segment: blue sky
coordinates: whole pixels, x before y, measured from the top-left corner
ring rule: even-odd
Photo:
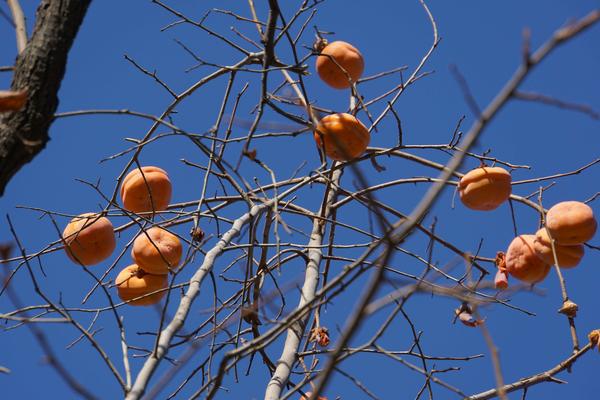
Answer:
[[[467,80],[478,105],[485,106],[509,78],[521,60],[522,28],[530,27],[532,48],[536,48],[559,26],[600,6],[600,1],[437,1],[429,3],[443,40],[423,70],[434,72],[411,86],[395,105],[403,123],[405,144],[446,144],[459,118],[465,114],[464,131],[474,120],[448,67],[455,64]],[[185,72],[196,63],[174,40],[179,40],[207,61],[232,65],[240,55],[199,30],[182,25],[160,32],[174,17],[147,1],[94,1],[73,47],[61,90],[59,112],[90,109],[127,109],[158,115],[172,99],[149,77],[140,74],[123,56],[128,55],[180,91],[213,70],[208,66]],[[53,124],[47,148],[13,178],[0,202],[1,218],[9,214],[26,249],[33,253],[58,237],[50,220],[19,206],[38,207],[69,215],[104,208],[105,202],[95,191],[75,180],[99,181],[102,189],[110,194],[128,158],[100,161],[131,146],[124,138],[140,138],[150,126],[148,121],[126,116],[89,116],[60,119]],[[572,171],[598,157],[600,146],[599,121],[582,114],[532,103],[510,101],[484,133],[476,149],[513,163],[532,166],[513,172],[513,181]],[[431,27],[418,1],[326,1],[319,6],[314,22],[322,30],[336,32],[331,38],[348,41],[364,53],[367,76],[405,64],[411,72],[431,44]],[[571,352],[566,320],[555,312],[561,302],[558,280],[553,272],[539,287],[540,294],[518,293],[510,296],[511,303],[537,314],[533,317],[496,305],[482,310],[500,352],[505,381],[512,381],[553,367]],[[493,387],[493,372],[481,331],[451,324],[456,301],[423,295],[412,298],[406,309],[418,329],[423,331],[422,344],[428,354],[462,356],[484,353],[487,357],[464,363],[441,362],[437,367],[461,366],[461,370],[439,376],[470,394]],[[526,81],[521,88],[600,108],[600,54],[597,50],[600,26],[596,26],[553,53]],[[43,360],[43,354],[26,327],[0,332],[0,363],[13,371],[0,377],[5,398],[36,398],[50,393],[57,398],[73,398],[73,394]],[[465,250],[475,251],[481,238],[485,238],[481,254],[492,257],[514,237],[508,204],[491,213],[477,213],[452,204],[452,190],[446,190],[424,225],[437,218],[437,232]],[[81,342],[70,350],[63,349],[79,335],[71,327],[54,325],[44,327],[61,359],[84,385],[104,400],[120,397],[119,387],[88,343]],[[142,163],[167,168],[174,184],[174,203],[198,199],[203,174],[181,163],[181,158],[205,165],[206,159],[184,139],[175,136],[146,147],[141,156]],[[360,355],[342,364],[343,371],[351,372],[381,398],[413,398],[424,378],[383,357]],[[600,327],[596,311],[600,253],[589,249],[580,267],[564,272],[569,291],[581,310],[576,322],[581,342],[590,330]],[[66,305],[77,307],[93,283],[59,251],[40,258],[46,276],[36,269],[45,290],[55,300],[61,296]],[[320,164],[310,132],[297,136],[257,142],[258,156],[285,178],[306,160],[305,174]],[[569,385],[545,384],[530,389],[528,399],[594,399],[600,388],[597,376],[598,353],[588,353],[576,363],[571,374],[560,375]],[[222,78],[207,85],[178,108],[175,123],[192,133],[205,133],[213,126],[227,80]],[[600,168],[596,166],[583,174],[561,179],[543,196],[546,207],[563,200],[586,200],[599,191]],[[262,398],[268,377],[257,356],[251,377],[243,377],[247,362],[241,364],[239,385],[229,376],[220,398]],[[154,309],[121,308],[132,345],[149,346],[149,338],[135,333],[156,329],[157,314]],[[343,111],[347,106],[347,94],[323,86],[314,72],[314,60],[310,58],[306,84],[310,99],[327,108]],[[361,166],[370,182],[416,176],[436,176],[438,172],[395,159],[383,160],[388,171],[378,175],[367,161]],[[256,75],[244,74],[232,88],[235,94],[249,81],[233,136],[243,136],[261,86]],[[360,291],[362,280],[349,289],[321,316],[332,332],[333,341]],[[382,191],[379,198],[408,213],[428,187],[422,184]],[[167,3],[197,19],[212,7],[229,8],[249,16],[246,2],[174,1]],[[121,369],[118,334],[111,316],[99,318],[97,337]],[[383,339],[389,349],[408,349],[412,339],[408,326],[400,317]],[[11,65],[15,56],[14,33],[7,22],[0,19],[0,65]],[[344,377],[336,376],[325,393],[330,398],[357,399],[365,396]],[[237,24],[231,17],[213,14],[206,24],[232,38],[231,24],[258,40],[253,26]],[[373,136],[371,146],[386,147],[396,144],[395,121],[388,117]],[[517,203],[515,211],[519,233],[534,233],[539,219],[534,211]],[[41,303],[23,269],[11,284],[27,305]],[[197,301],[188,329],[201,321],[213,298],[208,288]],[[362,93],[369,98],[398,83],[396,75],[363,86]],[[387,315],[387,309],[368,320],[353,345],[365,340]],[[316,211],[322,195],[320,187],[313,187],[297,203]],[[269,176],[245,160],[243,174],[248,181],[268,182]],[[364,208],[349,206],[339,212],[342,219],[367,223]],[[418,274],[422,266],[400,255],[393,258],[399,269]],[[433,260],[443,266],[457,262],[455,254],[436,247]],[[427,240],[417,234],[406,243],[407,248],[425,255]],[[413,153],[444,163],[448,156],[438,151],[414,149]],[[540,184],[514,186],[514,194],[527,195],[538,189]],[[342,232],[337,236],[340,243],[362,242],[365,238]],[[300,278],[302,263],[296,263],[284,277],[290,281]],[[31,28],[36,2],[22,1]],[[0,222],[0,242],[12,239],[6,223]],[[294,126],[272,112],[263,121]],[[121,249],[136,233],[128,230],[118,238]],[[107,305],[102,296],[94,296],[86,306],[97,307]],[[434,385],[436,398],[454,398],[450,392]],[[8,87],[11,74],[0,72],[0,88]],[[180,279],[190,276],[201,260],[194,260]],[[297,291],[289,291],[288,308],[297,303]],[[268,350],[273,359],[279,355],[280,340]],[[244,207],[233,208],[223,216],[236,218]],[[216,235],[216,224],[206,221],[205,232]],[[2,313],[12,309],[4,295],[0,300]],[[232,146],[227,156],[235,162],[240,148]],[[311,31],[299,43],[305,47],[313,44]],[[307,221],[290,217],[291,222],[307,230]],[[186,398],[201,384],[195,381],[181,397]],[[86,327],[94,314],[77,314]],[[353,188],[351,172],[344,175],[346,188]],[[474,160],[467,160],[461,171],[478,166]],[[289,238],[297,244],[307,240],[297,233]],[[174,228],[180,235],[187,235],[189,225]],[[227,264],[226,258],[215,267],[219,274]],[[105,270],[101,264],[92,270],[97,276]],[[223,284],[223,294],[232,291],[233,285]],[[134,372],[141,366],[139,359],[132,361]],[[291,12],[287,2],[281,2],[288,16]],[[266,16],[265,8],[259,4],[259,16]],[[57,220],[61,228],[69,219],[63,218]],[[127,220],[115,217],[115,226]],[[590,204],[600,214],[597,201]],[[118,265],[127,266],[127,255]],[[282,47],[281,58],[290,57]],[[377,115],[384,105],[373,107]]]

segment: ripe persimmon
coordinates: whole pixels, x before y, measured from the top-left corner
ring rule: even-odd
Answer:
[[[509,198],[512,190],[510,173],[501,167],[479,167],[470,171],[461,178],[458,187],[459,195],[462,202],[465,206],[471,209],[485,211],[494,210]]]
[[[128,304],[137,306],[150,305],[157,303],[164,297],[166,291],[162,291],[134,300],[134,299],[168,287],[168,275],[156,275],[150,274],[141,269],[138,265],[132,264],[121,271],[118,275],[115,281],[119,297],[124,301],[129,301]]]
[[[170,180],[167,173],[163,169],[153,166],[146,166],[141,168],[137,168],[129,173],[123,180],[121,188],[121,198],[125,209],[136,213],[161,211],[166,209],[171,199],[172,188]]]
[[[182,246],[179,238],[166,230],[159,227],[152,227],[139,235],[134,241],[132,248],[131,255],[135,263],[145,271],[151,274],[166,274],[171,270],[176,268],[180,261],[182,254]]]
[[[586,204],[578,201],[565,201],[557,204],[550,208],[546,215],[546,225],[552,237],[558,244],[569,245],[581,244],[591,239],[595,234],[597,227],[597,222],[594,216],[592,208]]]
[[[319,148],[323,148],[323,143],[326,155],[331,158],[338,161],[348,161],[358,157],[364,153],[370,141],[370,134],[368,130],[355,116],[345,113],[338,113],[329,115],[321,119],[314,133],[314,138]]]
[[[551,266],[538,257],[534,249],[534,245],[535,235],[519,235],[511,242],[506,253],[506,269],[509,274],[522,281],[533,284],[541,281],[548,275]]]
[[[316,69],[321,79],[330,86],[337,89],[344,89],[348,88],[360,78],[364,70],[364,60],[362,55],[355,47],[348,43],[343,41],[337,41],[327,44],[326,40],[322,39],[317,43],[316,47],[320,54],[316,60]]]
[[[556,251],[559,266],[562,268],[571,268],[577,266],[580,262],[584,254],[584,247],[582,244],[576,245],[563,245],[555,242],[554,247]],[[537,255],[546,263],[551,264],[555,264],[551,241],[545,228],[542,228],[537,231],[534,243],[534,249]]]
[[[112,223],[105,217],[92,213],[84,213],[72,219],[65,228],[62,234],[66,253],[69,258],[76,263],[87,266],[94,265],[104,260],[110,256],[116,247],[116,242]]]

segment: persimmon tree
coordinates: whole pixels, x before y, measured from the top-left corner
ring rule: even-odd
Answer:
[[[33,137],[45,137],[49,124],[89,116],[140,121],[144,131],[123,142],[115,154],[97,156],[120,168],[116,177],[103,174],[76,182],[94,193],[95,203],[79,204],[79,209],[50,209],[39,203],[23,205],[19,211],[41,216],[39,226],[22,229],[7,210],[7,237],[0,256],[4,280],[1,293],[2,318],[11,332],[30,330],[53,370],[76,395],[85,398],[107,398],[84,383],[76,365],[63,359],[78,350],[124,398],[248,398],[385,398],[389,397],[507,399],[513,391],[523,398],[538,385],[561,384],[565,370],[577,375],[578,362],[599,346],[600,325],[581,332],[576,323],[582,313],[594,314],[594,309],[577,310],[577,288],[568,286],[559,262],[563,246],[546,228],[546,213],[556,201],[545,197],[577,175],[590,176],[600,159],[580,160],[574,167],[543,176],[533,174],[530,166],[483,148],[502,140],[487,133],[511,101],[523,108],[523,101],[542,103],[551,111],[578,112],[580,118],[599,118],[590,106],[522,90],[524,81],[574,40],[589,33],[600,20],[599,9],[565,22],[536,47],[525,30],[521,55],[515,55],[513,73],[483,108],[476,102],[467,78],[455,67],[453,72],[471,117],[458,116],[443,144],[431,144],[405,126],[400,101],[433,75],[429,65],[442,43],[434,5],[417,0],[431,39],[414,66],[397,65],[388,70],[369,65],[368,54],[379,50],[341,46],[364,55],[367,74],[346,70],[326,48],[326,41],[353,41],[330,33],[322,19],[316,27],[315,18],[327,2],[318,0],[243,2],[229,9],[180,11],[176,2],[153,0],[152,4],[171,20],[162,30],[202,35],[208,46],[223,48],[227,62],[207,60],[185,35],[173,43],[193,61],[194,82],[182,88],[163,78],[158,71],[128,55],[125,62],[151,86],[158,86],[168,99],[159,113],[117,108],[55,112],[56,103],[40,104],[42,80],[33,92],[27,78],[39,75],[38,63],[15,75],[13,91],[30,90],[25,104],[1,115],[0,134],[15,139],[21,126],[31,128]],[[522,296],[542,295],[562,327],[563,342],[548,345],[555,361],[525,376],[515,376],[501,358],[514,349],[496,344],[493,318],[537,318]],[[87,211],[104,232],[112,221],[117,247],[108,258],[88,257],[74,248],[85,222],[64,230],[70,220]],[[504,257],[509,243],[528,233],[533,244],[537,230],[545,262],[529,247],[543,274],[525,280],[511,268],[512,252]],[[154,254],[156,282],[135,282],[149,291],[122,290],[123,276],[144,278],[129,270],[133,258],[143,268],[137,245]],[[154,184],[147,166],[158,166],[164,183],[168,173],[174,191],[152,189],[141,207],[124,200],[128,173],[137,175],[142,198]],[[478,334],[486,345],[483,351],[472,346],[467,354],[443,339],[458,331]],[[488,227],[491,238],[474,235],[468,225],[486,224],[487,213],[501,213],[510,222],[508,231]],[[313,66],[318,57],[343,71],[334,88],[321,81]],[[194,97],[211,90],[212,121],[194,122]],[[600,257],[588,234],[576,244],[580,261],[593,267]],[[591,213],[597,194],[591,184],[584,199],[562,193],[561,200],[575,200]],[[334,108],[319,99],[322,91],[344,96],[345,108]],[[77,31],[71,27],[68,39],[51,32],[64,58]],[[515,322],[516,341],[538,341],[545,331],[522,331]],[[37,231],[48,233],[45,246],[32,250],[28,242]],[[2,158],[2,171],[32,158],[9,153],[10,162]],[[181,244],[184,252],[169,256],[156,235],[168,235],[169,251]],[[35,53],[31,43],[17,28],[23,54]],[[344,147],[349,141],[369,142],[367,150]],[[559,285],[543,293],[547,272]],[[461,210],[461,222],[453,225],[445,216]],[[561,141],[557,140],[548,161],[560,157]],[[231,29],[210,23],[215,17],[228,19]],[[420,326],[443,314],[431,332]],[[424,336],[436,337],[435,353],[429,350]],[[294,152],[295,139],[310,144]],[[62,72],[49,89],[56,95]],[[485,246],[499,237],[504,247]],[[446,201],[452,192],[458,193],[456,204]],[[181,151],[181,156],[169,160],[163,155]],[[43,15],[49,2],[42,2],[38,16]],[[390,376],[411,383],[401,387]],[[476,177],[461,180],[473,168]],[[77,27],[88,3],[79,10]],[[56,324],[66,327],[58,338]],[[60,279],[60,290],[50,282]],[[406,195],[419,201],[401,201]]]

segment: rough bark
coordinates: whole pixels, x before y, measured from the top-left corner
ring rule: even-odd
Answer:
[[[84,17],[91,0],[43,0],[38,8],[33,34],[25,49],[17,58],[11,88],[15,90],[28,90],[28,101],[21,111],[0,115],[0,197],[4,192],[7,184],[20,168],[32,160],[45,146],[49,139],[48,132],[59,102],[57,95],[65,70],[68,53]]]

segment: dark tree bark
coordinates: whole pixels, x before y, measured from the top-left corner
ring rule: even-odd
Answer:
[[[36,20],[33,33],[25,49],[17,58],[12,85],[13,90],[28,90],[28,101],[22,110],[0,116],[0,196],[3,195],[6,185],[22,166],[31,161],[45,146],[49,139],[48,132],[59,102],[57,96],[65,71],[68,53],[84,17],[91,0],[42,0],[36,14]]]

